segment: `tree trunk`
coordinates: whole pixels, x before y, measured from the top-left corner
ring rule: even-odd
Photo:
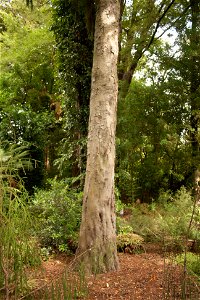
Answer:
[[[199,33],[198,29],[200,24],[200,6],[198,0],[190,0],[191,10],[191,18],[192,24],[190,40],[191,52],[191,83],[190,90],[191,96],[190,94],[191,104],[191,129],[192,127],[191,135],[192,149],[193,159],[194,187],[194,191],[195,201],[198,202],[200,194],[200,188],[199,184],[200,180],[200,159],[199,150],[198,131],[200,120],[199,114],[200,110],[199,92],[200,82],[200,67],[199,54],[200,40]]]
[[[87,151],[87,162],[83,204],[82,217],[77,255],[78,260],[82,262],[85,268],[88,272],[104,272],[118,269],[118,263],[116,243],[116,221],[115,210],[114,187],[115,144],[116,118],[118,91],[117,64],[118,58],[118,40],[120,5],[118,0],[97,0],[94,45],[91,92],[90,101],[90,110],[89,127]]]

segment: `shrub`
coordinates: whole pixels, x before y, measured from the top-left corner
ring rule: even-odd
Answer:
[[[131,222],[131,226],[133,227],[133,231],[143,236],[148,240],[155,240],[165,241],[169,242],[173,244],[177,244],[177,241],[182,241],[182,237],[186,236],[192,212],[193,204],[193,200],[191,194],[187,192],[185,188],[181,188],[174,196],[170,192],[160,194],[159,201],[152,212],[151,206],[144,205],[142,204],[134,207]],[[196,229],[193,227],[188,237],[193,238],[196,234]]]
[[[191,252],[187,252],[186,255],[186,266],[187,270],[195,274],[200,278],[200,256]],[[184,252],[183,254],[177,255],[175,259],[175,261],[179,264],[184,265],[185,256]]]
[[[132,227],[126,219],[119,217],[117,217],[116,222],[117,234],[122,234],[133,233],[133,229]]]
[[[125,206],[119,198],[120,195],[117,188],[115,188],[115,200],[116,198],[115,202],[116,210],[116,214],[121,214],[124,210]]]
[[[134,253],[138,253],[144,250],[143,245],[144,239],[140,236],[136,234],[130,233],[126,233],[128,234],[119,234],[117,237],[117,248],[119,252]]]
[[[77,193],[70,189],[63,179],[62,181],[50,180],[50,188],[47,190],[36,190],[33,201],[32,209],[34,213],[38,216],[38,227],[37,234],[42,247],[50,247],[58,249],[60,251],[69,252],[73,252],[76,250],[77,244],[78,233],[80,225],[81,213],[81,207],[82,193]]]
[[[183,187],[172,197],[171,195],[169,201],[164,203],[163,210],[164,211],[161,211],[162,220],[165,222],[161,222],[162,227],[164,232],[166,231],[169,233],[174,236],[185,236],[186,233],[188,229],[189,222],[191,217],[193,205],[193,200],[190,192],[187,192],[185,188]],[[163,197],[161,193],[160,198]]]
[[[147,241],[152,240],[150,241],[158,240],[161,238],[159,230],[160,230],[159,225],[158,219],[156,215],[157,213],[149,210],[147,205],[146,204],[144,208],[143,204],[135,206],[132,210],[132,215],[130,219],[130,223],[132,227],[134,232],[144,237]]]

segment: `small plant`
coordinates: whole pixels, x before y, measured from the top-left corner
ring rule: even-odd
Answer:
[[[41,256],[43,260],[43,261],[47,261],[49,258],[52,252],[52,248],[50,247],[42,247],[40,253],[41,251]]]
[[[182,188],[177,194],[175,200],[179,204],[181,213],[183,213],[183,218],[179,217],[180,216],[180,212],[176,211],[178,218],[178,225],[177,229],[181,231],[182,244],[184,252],[179,255],[174,257],[172,255],[172,262],[168,264],[164,271],[164,286],[163,293],[164,299],[190,299],[194,300],[199,299],[200,293],[199,285],[200,273],[200,262],[199,255],[187,251],[193,244],[198,242],[198,239],[194,240],[190,240],[189,237],[196,232],[196,226],[199,222],[199,218],[198,213],[196,209],[197,204],[197,200],[193,198],[193,203],[190,195]],[[175,272],[178,273],[178,282],[174,283],[174,276]],[[183,266],[181,267],[177,267],[177,263]]]
[[[195,300],[199,299],[200,293],[199,278],[200,280],[200,258],[195,254],[188,252],[186,255],[186,266],[185,263],[185,253],[176,256],[172,255],[173,256],[168,257],[164,264],[163,292],[163,300],[171,300],[175,299],[186,300]]]
[[[123,214],[125,206],[122,202],[119,197],[120,197],[120,196],[119,192],[117,188],[115,188],[115,196],[116,200],[115,202],[116,208],[116,212],[118,215]]]
[[[144,240],[142,237],[136,234],[130,233],[126,233],[128,234],[119,234],[117,237],[117,248],[119,252],[134,253],[139,253],[144,250],[143,244]]]

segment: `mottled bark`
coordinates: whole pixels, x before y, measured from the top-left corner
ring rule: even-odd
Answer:
[[[199,98],[200,76],[200,59],[199,55],[200,39],[199,33],[200,19],[200,5],[198,0],[190,0],[191,9],[191,13],[192,19],[191,17],[192,24],[190,40],[191,52],[191,83],[190,88],[191,110],[191,129],[192,127],[191,136],[192,150],[193,158],[193,162],[194,184],[194,193],[196,202],[200,201],[199,200],[200,192],[200,182],[199,178],[200,170],[200,159],[199,146],[198,133],[200,121],[200,103]]]
[[[115,144],[116,118],[118,90],[117,66],[118,56],[118,45],[120,5],[118,0],[100,0],[96,2],[96,15],[94,45],[90,107],[89,129],[87,151],[87,162],[83,204],[82,219],[80,231],[79,243],[77,253],[77,258],[82,261],[88,272],[104,272],[118,269],[118,263],[116,241],[116,221],[115,210],[114,187]]]

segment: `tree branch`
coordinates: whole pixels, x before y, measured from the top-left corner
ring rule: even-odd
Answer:
[[[146,48],[147,50],[150,47],[154,40],[155,36],[157,32],[161,22],[169,10],[176,0],[172,0],[168,6],[166,8],[162,14],[159,18],[157,22],[156,26],[151,38],[149,43]]]
[[[177,21],[181,19],[181,18],[187,11],[190,7],[190,5],[188,5],[183,12],[181,16],[180,16],[166,28],[157,38],[156,36],[156,40],[163,36],[167,31],[175,25]],[[154,39],[155,41],[155,36]],[[146,48],[145,51],[147,50]]]

